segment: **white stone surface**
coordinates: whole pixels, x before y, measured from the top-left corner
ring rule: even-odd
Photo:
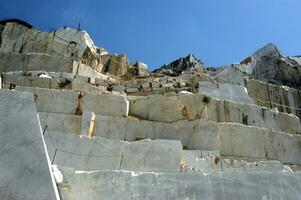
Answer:
[[[145,97],[128,96],[127,98],[130,103],[130,107],[129,114],[145,120],[164,122],[173,122],[184,119],[191,120],[196,120],[202,118],[217,122],[231,122],[260,127],[270,128],[276,130],[294,134],[301,132],[301,125],[298,117],[284,113],[279,113],[267,108],[263,108],[255,105],[247,104],[243,104],[211,98],[204,99],[204,95],[199,94],[193,95],[178,95],[166,97],[157,95]]]
[[[129,111],[129,102],[122,96],[118,95],[102,94],[89,92],[83,93],[73,91],[59,90],[42,88],[38,88],[24,87],[20,86],[16,88],[17,90],[30,92],[34,94],[37,110],[40,112],[58,113],[65,114],[81,114],[85,111],[91,111],[97,114],[113,116],[127,116]]]
[[[30,200],[35,199],[47,200],[52,199],[59,199],[56,193],[56,189],[54,186],[53,179],[50,170],[50,166],[47,159],[47,155],[44,148],[42,135],[33,99],[32,94],[23,92],[17,92],[5,90],[1,90],[0,93],[0,162],[0,199]]]
[[[292,164],[301,164],[301,148],[300,144],[301,140],[301,135],[294,135],[281,132],[272,131],[268,129],[262,128],[253,127],[245,126],[239,124],[227,123],[220,123],[218,126],[218,132],[220,140],[221,145],[221,149],[220,151],[221,155],[231,156],[252,158],[267,159],[278,160],[283,163]]]
[[[107,79],[108,81],[109,77],[109,76],[103,74],[99,72],[98,72],[95,70],[90,66],[74,61],[73,66],[73,74],[78,74],[84,76],[96,78],[103,79]]]
[[[96,117],[94,113],[93,112],[85,111],[84,113],[83,111],[82,120],[82,135],[92,137],[94,132],[95,123],[95,119]]]
[[[76,50],[77,56],[75,57],[80,58],[83,56],[83,55],[86,49],[88,48],[90,49],[92,53],[96,53],[96,48],[92,40],[88,34],[87,32],[79,30],[72,29],[68,27],[66,28],[62,28],[56,31],[54,35],[53,41],[54,43],[58,43],[70,48],[69,45],[72,43],[70,42],[75,42],[76,44],[75,48]]]
[[[125,97],[119,95],[101,94],[94,93],[90,92],[84,94],[81,100],[82,106],[82,110],[85,111],[92,111],[97,115],[119,116],[128,116],[129,110],[129,103],[126,99]]]
[[[199,82],[199,92],[205,95],[216,99],[227,100],[233,102],[235,102],[245,104],[255,104],[252,98],[249,96],[245,87],[240,85],[234,85],[226,83],[221,83],[203,82]]]

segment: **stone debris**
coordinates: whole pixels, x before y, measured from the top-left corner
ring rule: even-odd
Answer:
[[[152,72],[148,71],[148,65],[138,60],[133,65],[125,54],[112,54],[105,49],[95,45],[87,32],[66,27],[50,32],[41,32],[22,20],[12,19],[0,22],[0,140],[0,199],[134,199],[298,199],[301,195],[301,126],[300,57],[285,56],[275,45],[269,44],[241,62],[219,67],[205,67],[202,61],[191,54],[176,60]]]

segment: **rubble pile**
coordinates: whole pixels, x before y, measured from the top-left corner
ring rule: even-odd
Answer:
[[[103,48],[95,46],[87,32],[66,27],[50,32],[42,32],[19,20],[7,20],[0,23],[0,65],[1,79],[0,102],[0,199],[64,199],[68,200],[81,199],[248,199],[299,199],[301,195],[301,91],[300,58],[284,56],[273,43],[267,45],[240,63],[214,68],[205,66],[203,62],[191,54],[163,66],[152,72],[148,71],[147,65],[140,61],[132,64],[125,54],[112,54]]]

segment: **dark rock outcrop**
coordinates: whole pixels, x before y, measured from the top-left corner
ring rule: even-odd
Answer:
[[[166,64],[161,67],[158,69],[154,70],[154,72],[162,72],[166,74],[175,75],[179,74],[188,69],[193,68],[202,68],[203,66],[203,62],[199,59],[194,56],[195,55],[189,54],[188,56],[180,58],[174,61],[169,64]]]
[[[276,45],[270,43],[265,46],[254,53],[249,59],[245,59],[243,64],[247,64],[251,63],[252,67],[252,75],[257,79],[266,81],[270,83],[280,85],[284,85],[292,87],[299,89],[301,88],[301,61],[300,57],[292,57],[286,56],[278,49]]]

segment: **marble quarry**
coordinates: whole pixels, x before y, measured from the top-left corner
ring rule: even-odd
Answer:
[[[114,54],[101,47],[95,45],[87,32],[66,27],[50,32],[43,32],[20,20],[11,20],[0,21],[0,199],[29,200],[35,199],[52,200],[145,199],[189,200],[204,199],[212,200],[229,199],[265,199],[276,200],[301,199],[301,57],[286,56],[273,44],[268,44],[241,62],[224,66],[209,67],[192,54],[166,64],[151,72],[142,61],[131,62],[125,54]]]

